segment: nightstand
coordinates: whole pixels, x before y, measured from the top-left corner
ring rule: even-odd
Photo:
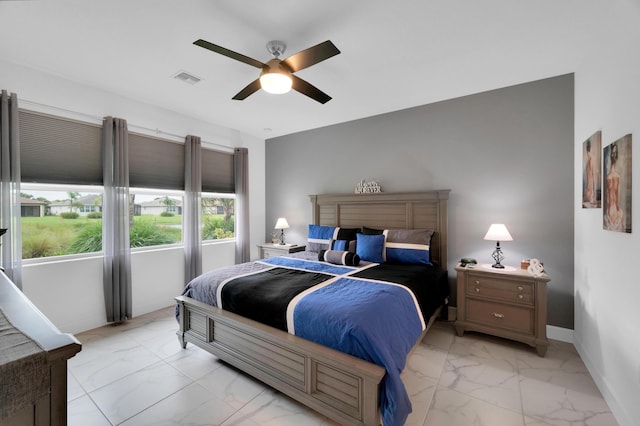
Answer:
[[[458,264],[455,268],[457,272],[457,319],[455,326],[458,336],[462,336],[466,330],[477,331],[525,343],[536,348],[538,355],[544,357],[549,344],[546,335],[547,308],[546,285],[551,279],[545,274],[537,277],[522,269],[511,267],[496,269],[487,264],[462,267]]]
[[[261,259],[278,256],[281,256],[290,253],[300,252],[305,250],[306,246],[302,245],[292,245],[286,244],[284,245],[268,243],[264,243],[262,244],[258,244],[259,251],[260,251],[259,255]]]

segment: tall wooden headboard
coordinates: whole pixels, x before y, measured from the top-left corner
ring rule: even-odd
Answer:
[[[450,190],[434,190],[425,192],[403,193],[346,194],[335,194],[309,195],[312,206],[312,219],[314,224],[350,228],[365,226],[380,229],[435,229],[430,248],[430,255],[443,269],[447,270],[447,231],[448,223],[447,204]]]

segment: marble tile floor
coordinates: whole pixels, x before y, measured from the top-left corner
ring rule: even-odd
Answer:
[[[72,426],[149,425],[335,425],[331,421],[264,385],[260,382],[220,362],[213,356],[192,345],[182,350],[175,334],[177,327],[172,307],[138,317],[122,325],[103,327],[75,335],[83,344],[83,350],[68,362],[68,424]],[[528,346],[476,333],[467,333],[461,338],[456,336],[451,323],[436,322],[423,341],[412,353],[402,376],[412,401],[413,411],[405,424],[436,426],[538,426],[547,425],[570,426],[609,426],[617,423],[573,346],[553,340],[545,358],[541,358]]]

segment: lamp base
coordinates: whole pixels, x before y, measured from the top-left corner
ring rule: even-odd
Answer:
[[[500,243],[498,240],[496,243],[496,248],[492,254],[492,258],[493,258],[495,262],[492,266],[494,268],[500,269],[504,269],[504,266],[500,263],[504,258],[500,247]]]

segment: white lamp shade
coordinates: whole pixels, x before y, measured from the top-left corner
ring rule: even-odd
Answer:
[[[504,224],[492,224],[484,237],[484,240],[499,241],[512,241],[513,239],[509,232]]]
[[[276,72],[272,72],[260,75],[260,81],[262,89],[269,93],[274,94],[282,94],[286,93],[290,91],[292,86],[292,81],[291,77],[285,74],[280,73]]]
[[[289,225],[286,219],[284,218],[278,218],[274,229],[288,229],[289,227]]]

